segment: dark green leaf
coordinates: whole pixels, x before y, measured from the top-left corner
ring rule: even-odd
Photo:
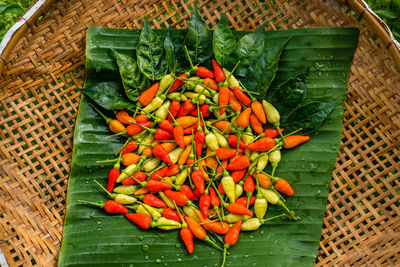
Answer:
[[[102,82],[100,83],[86,87],[82,89],[76,89],[79,91],[90,97],[92,100],[105,109],[110,110],[121,108],[131,108],[135,107],[135,104],[127,100],[125,96],[121,91],[121,87],[118,83],[114,82]]]
[[[118,52],[114,49],[112,50],[117,61],[118,66],[122,81],[127,97],[133,101],[137,101],[140,94],[150,86],[150,82],[148,78],[142,73],[138,67],[136,61],[132,57],[122,54]]]
[[[238,42],[233,53],[233,57],[235,61],[235,65],[238,60],[241,61],[234,74],[240,77],[245,77],[250,67],[253,62],[261,53],[265,48],[264,23],[260,28],[253,32],[247,34],[242,37]]]
[[[167,73],[168,69],[165,58],[163,45],[158,36],[154,31],[150,28],[146,19],[143,27],[141,31],[138,43],[136,48],[137,60],[140,69],[149,79],[154,80],[159,80]]]
[[[399,14],[396,13],[390,10],[382,9],[377,9],[379,10],[374,10],[375,13],[379,16],[384,19],[395,19],[399,17]]]
[[[279,60],[284,48],[290,39],[288,39],[276,46],[272,47],[265,46],[254,59],[251,63],[248,68],[247,73],[243,81],[244,84],[248,90],[254,91],[258,92],[261,96],[265,97],[269,87],[275,77],[276,72],[278,68],[278,64]]]
[[[174,70],[175,63],[176,65],[176,71],[178,74],[183,73],[189,70],[190,70],[190,65],[185,55],[185,52],[183,44],[183,39],[179,37],[179,38],[175,37],[172,33],[171,28],[170,28],[164,41],[164,47],[166,54],[166,60],[169,68],[171,72]]]
[[[268,95],[267,100],[271,103],[273,103],[280,113],[282,121],[284,121],[291,111],[301,104],[305,100],[307,90],[307,86],[306,79],[309,71],[308,67],[305,71],[299,73],[293,77],[282,83],[276,88],[271,88]]]
[[[236,45],[236,40],[234,35],[229,27],[226,20],[226,16],[222,15],[220,20],[213,34],[213,50],[216,61],[223,67],[227,67],[232,60],[231,54],[234,50]]]
[[[9,13],[20,15],[22,15],[24,12],[24,10],[20,5],[16,4],[0,4],[0,15],[4,14]]]
[[[316,102],[311,102],[303,104],[304,105],[299,106],[290,113],[284,123],[282,124],[286,131],[296,130],[297,129],[302,128],[305,133],[310,133],[316,130],[325,120],[332,111],[338,104],[324,103],[314,101]]]
[[[184,41],[184,43],[187,47],[190,57],[194,65],[195,64],[202,63],[211,58],[213,54],[212,47],[212,38],[207,26],[203,21],[197,10],[197,6],[195,6],[191,19],[188,25],[188,31]]]

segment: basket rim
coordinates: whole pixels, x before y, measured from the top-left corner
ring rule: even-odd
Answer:
[[[2,73],[11,53],[18,42],[24,35],[31,26],[31,24],[35,23],[39,16],[44,13],[55,0],[37,0],[20,18],[7,32],[0,44],[0,74]],[[368,23],[376,32],[379,38],[381,38],[386,44],[385,48],[390,54],[399,69],[400,69],[400,42],[396,40],[388,25],[375,13],[364,0],[345,0],[345,3],[350,5],[360,16],[359,21],[364,18]]]

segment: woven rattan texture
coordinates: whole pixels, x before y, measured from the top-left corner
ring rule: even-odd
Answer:
[[[94,25],[118,28],[142,27],[144,15],[148,14],[154,28],[165,28],[169,24],[177,28],[185,28],[187,19],[192,9],[193,1],[123,1],[65,0],[56,2],[45,16],[30,27],[26,35],[17,45],[0,82],[0,236],[2,248],[11,266],[49,266],[56,265],[62,234],[68,175],[72,155],[73,133],[80,95],[74,89],[83,86],[84,75],[85,29]],[[200,13],[211,29],[215,27],[221,13],[226,13],[230,24],[237,30],[254,30],[266,20],[270,22],[267,29],[282,29],[321,26],[361,27],[361,33],[348,84],[342,143],[333,176],[317,262],[317,266],[340,265],[400,265],[400,213],[399,200],[400,184],[399,180],[400,106],[400,77],[380,40],[375,38],[368,25],[345,4],[340,4],[334,1],[268,1],[203,1],[199,0]]]

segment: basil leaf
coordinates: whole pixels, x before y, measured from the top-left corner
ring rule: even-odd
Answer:
[[[257,57],[265,48],[265,39],[264,30],[265,23],[260,28],[253,32],[247,34],[242,37],[237,43],[233,53],[233,57],[238,61],[239,59],[241,62],[238,66],[235,72],[235,76],[245,77],[248,72],[249,68]]]
[[[154,31],[150,28],[146,19],[143,27],[140,34],[136,49],[137,58],[137,62],[140,69],[149,79],[154,80],[158,80],[162,78],[166,73],[168,69],[164,55],[164,50],[163,45],[158,36]]]
[[[126,55],[120,53],[113,49],[111,49],[117,62],[123,85],[127,97],[133,101],[137,101],[140,93],[146,89],[150,86],[150,82],[148,78],[141,72],[136,62],[133,58]]]
[[[213,56],[213,51],[211,46],[212,42],[212,38],[207,26],[203,21],[197,10],[197,6],[195,6],[191,19],[188,25],[188,32],[185,38],[184,43],[187,47],[190,58],[194,65],[204,62]]]
[[[183,73],[189,70],[190,70],[190,65],[186,58],[183,44],[183,40],[181,39],[176,38],[172,33],[171,29],[170,27],[166,37],[164,41],[164,47],[166,54],[166,60],[170,71],[171,73],[174,69],[175,63],[176,65],[176,72],[179,73]]]
[[[137,105],[127,100],[123,93],[122,93],[120,88],[120,84],[113,82],[102,82],[94,85],[86,87],[82,89],[76,89],[83,93],[92,99],[92,100],[105,109],[110,110],[121,108],[133,108]]]
[[[303,132],[310,133],[314,131],[322,124],[332,111],[338,104],[334,103],[324,103],[314,101],[316,102],[309,102],[299,106],[290,113],[287,118],[282,125],[286,129],[284,130],[289,132],[296,129],[303,128]]]
[[[272,91],[267,98],[268,102],[274,103],[275,108],[277,108],[281,116],[281,120],[285,120],[289,113],[303,102],[306,96],[307,90],[307,86],[306,79],[308,75],[309,69],[308,68],[302,72],[298,73],[293,77],[292,77],[280,84]]]
[[[213,33],[213,50],[216,61],[222,66],[227,67],[232,60],[231,54],[234,50],[236,45],[236,40],[230,28],[226,21],[226,16],[222,14],[221,19]]]

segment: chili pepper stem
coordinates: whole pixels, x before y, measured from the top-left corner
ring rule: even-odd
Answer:
[[[292,133],[286,134],[288,135],[284,135],[285,138],[294,134],[303,130],[303,128],[300,128],[296,130],[291,132]]]
[[[206,236],[204,240],[204,241],[212,246],[217,249],[221,251],[224,251],[221,247],[216,244],[213,240],[211,240],[209,236]]]
[[[273,177],[276,170],[277,166],[273,166],[271,173],[271,174]]]
[[[276,189],[274,186],[271,186],[270,189],[275,192],[284,203],[287,201],[283,198],[283,197]]]
[[[222,228],[224,228],[223,220],[220,213],[219,212],[219,207],[217,206],[215,206],[213,207],[217,214],[219,220],[220,220]]]
[[[170,185],[176,190],[179,191],[181,188],[181,186],[173,184],[169,182],[163,177],[161,177],[161,176],[157,174],[156,176],[158,176],[161,180]]]
[[[236,121],[239,116],[239,114],[237,114],[232,120],[230,124],[229,123],[228,127],[225,128],[223,132],[222,130],[222,134],[223,134],[230,128],[231,128]]]
[[[112,119],[104,115],[100,110],[96,108],[93,104],[89,103],[89,105],[99,113],[103,118],[106,122],[108,124],[110,123]]]
[[[82,202],[81,203],[90,205],[100,207],[100,208],[104,208],[104,203],[97,203],[86,201],[81,200],[77,200],[78,202]]]
[[[96,180],[93,180],[99,187],[105,191],[110,198],[114,199],[115,194],[111,193],[105,188]]]
[[[131,122],[134,124],[141,127],[142,128],[153,134],[157,131],[156,130],[152,128],[147,127],[134,122]]]
[[[275,123],[274,125],[279,133],[279,134],[281,137],[284,143],[289,147],[291,146],[286,142],[286,141],[280,129],[280,125],[279,122]]]
[[[224,267],[226,259],[227,249],[224,245],[223,261],[222,259],[222,262],[221,267]]]
[[[110,163],[115,162],[119,159],[110,159],[108,160],[96,161],[96,163]]]
[[[190,56],[186,45],[184,46],[185,52],[186,54],[191,67],[191,70],[194,70],[195,68],[195,67],[192,62]]]
[[[284,212],[283,214],[282,214],[272,217],[264,219],[259,219],[261,223],[265,223],[266,222],[274,219],[279,218],[286,215]]]

